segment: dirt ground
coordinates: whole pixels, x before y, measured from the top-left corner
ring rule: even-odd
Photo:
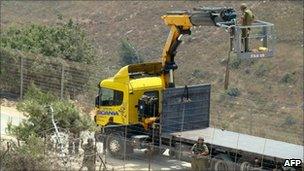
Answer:
[[[127,159],[124,160],[116,159],[107,154],[106,155],[102,154],[100,155],[103,161],[106,165],[106,170],[190,170],[191,166],[191,164],[187,162],[176,160],[178,159],[170,159],[167,152],[166,152],[161,156],[157,156],[151,157],[149,162],[149,156],[148,156],[142,151],[135,151],[133,155],[132,155]],[[104,166],[99,158],[96,162],[96,170],[103,169],[104,169]],[[80,168],[79,163],[82,163],[80,162],[75,162],[77,161],[71,163],[74,163],[72,168],[75,169],[79,169]],[[101,148],[102,150],[102,143],[98,143],[99,149]],[[74,166],[79,166],[74,168],[73,168]]]
[[[18,125],[25,117],[23,113],[19,112],[16,108],[16,107],[15,103],[7,101],[2,99],[1,102],[0,110],[1,112],[1,117],[0,119],[1,123],[0,128],[1,126],[1,139],[11,138],[7,133],[7,126],[10,122],[14,125]]]

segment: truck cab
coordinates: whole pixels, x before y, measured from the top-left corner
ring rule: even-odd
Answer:
[[[99,91],[95,101],[95,106],[96,112],[95,117],[95,121],[98,126],[115,125],[115,124],[124,125],[141,124],[146,128],[149,121],[146,120],[149,118],[158,118],[161,111],[161,95],[163,88],[163,81],[161,77],[161,62],[155,63],[148,63],[129,65],[122,68],[113,77],[103,80],[99,84]]]

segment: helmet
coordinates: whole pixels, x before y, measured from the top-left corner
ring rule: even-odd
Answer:
[[[241,10],[248,8],[247,7],[246,3],[242,3],[240,7]]]
[[[201,140],[204,141],[204,138],[202,137],[198,137],[198,140],[197,141]]]

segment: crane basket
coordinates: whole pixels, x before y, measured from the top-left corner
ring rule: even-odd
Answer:
[[[251,26],[232,25],[228,25],[223,22],[216,23],[219,24],[217,25],[228,30],[230,34],[230,51],[231,51],[237,54],[237,56],[243,59],[262,58],[269,57],[273,57],[274,55],[274,40],[275,40],[273,32],[274,32],[274,24],[267,22],[259,20],[255,20],[252,24]],[[246,51],[244,45],[246,40],[244,39],[247,39],[249,47],[249,51]],[[241,33],[245,30],[249,31],[248,37]]]

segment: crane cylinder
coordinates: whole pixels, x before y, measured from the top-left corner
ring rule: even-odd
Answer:
[[[234,9],[230,8],[197,8],[199,9],[194,9],[194,10],[191,14],[190,19],[191,23],[195,26],[215,26],[218,24],[216,23],[223,22],[233,24],[236,18],[236,13]]]

